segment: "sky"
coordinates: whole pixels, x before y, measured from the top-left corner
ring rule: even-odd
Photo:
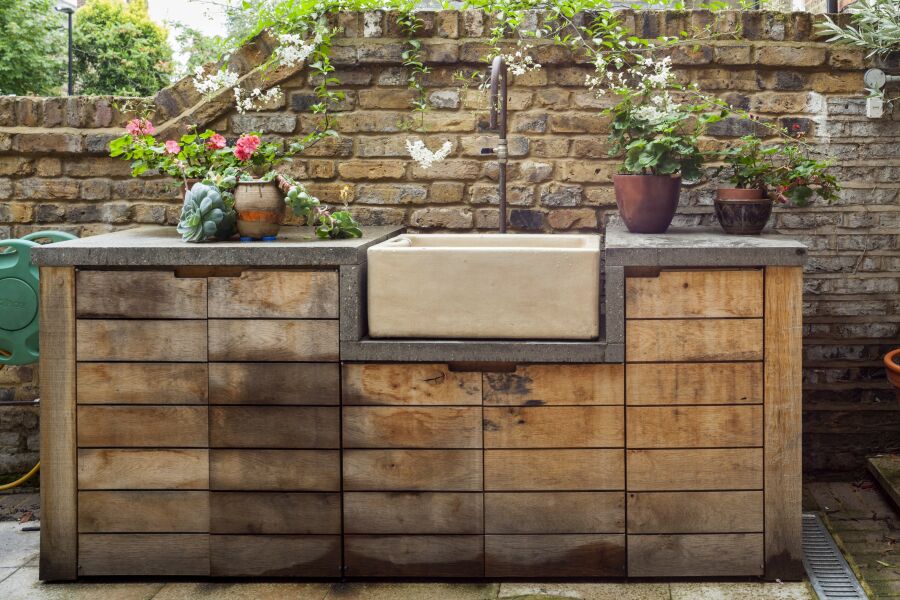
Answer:
[[[223,35],[225,31],[225,23],[224,12],[215,4],[229,1],[227,0],[148,0],[148,6],[150,15],[153,20],[163,25],[167,25],[173,22],[184,24],[198,30],[207,35]],[[169,26],[169,42],[175,51],[174,58],[181,65],[185,64],[187,57],[180,49],[175,38],[176,32]]]

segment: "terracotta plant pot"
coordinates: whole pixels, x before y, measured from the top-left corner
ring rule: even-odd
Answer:
[[[279,231],[284,215],[285,206],[283,193],[274,181],[239,182],[234,190],[235,204],[234,208],[237,214],[237,227],[239,235],[242,239],[274,239]]]
[[[772,200],[766,197],[765,190],[757,189],[719,188],[714,203],[716,217],[722,227],[727,233],[741,235],[756,235],[760,234],[768,222],[772,209]]]
[[[671,223],[678,205],[681,186],[681,176],[627,175],[614,175],[613,179],[616,199],[620,215],[629,231],[635,233],[664,233]]]
[[[900,402],[900,348],[896,348],[885,355],[884,360],[888,380],[893,386],[896,399]]]

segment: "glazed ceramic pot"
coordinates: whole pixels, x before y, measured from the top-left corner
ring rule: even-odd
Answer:
[[[284,215],[285,206],[283,193],[274,181],[252,181],[238,183],[234,192],[235,203],[234,207],[237,214],[237,227],[239,235],[242,239],[271,239],[276,236],[280,228]]]
[[[613,178],[616,200],[619,212],[628,230],[634,233],[664,233],[671,223],[678,205],[681,186],[681,176],[629,175],[614,175]]]
[[[723,229],[729,234],[744,235],[756,235],[760,234],[768,222],[772,209],[772,200],[766,197],[765,190],[757,189],[719,188],[714,203],[716,217]]]
[[[884,360],[883,358],[887,374],[887,378],[893,387],[896,399],[900,402],[900,348],[896,348],[885,355]]]

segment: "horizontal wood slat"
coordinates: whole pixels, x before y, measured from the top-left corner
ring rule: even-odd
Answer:
[[[485,532],[491,534],[552,534],[597,533],[621,533],[625,531],[625,494],[621,492],[493,492],[484,494],[485,512]]]
[[[236,536],[226,535],[211,535],[209,543],[210,549],[210,575],[228,577],[340,577],[341,557],[340,535],[315,536],[299,536],[289,535],[267,536],[245,535]]]
[[[763,491],[711,491],[707,492],[645,492],[628,494],[628,533],[632,534],[754,532],[763,532]]]
[[[658,277],[627,277],[625,285],[626,318],[705,318],[734,317],[761,317],[763,313],[763,274],[761,270],[728,270],[670,271],[662,270]]]
[[[608,406],[581,406],[575,407],[542,406],[538,407],[485,407],[483,412],[484,448],[587,448],[622,447],[624,440],[624,411],[622,407]]]
[[[624,490],[624,450],[600,449],[531,450],[484,450],[484,489],[490,491],[586,490]]]
[[[207,406],[96,406],[82,405],[77,408],[77,443],[79,447],[147,447],[206,448],[209,442]]]
[[[634,491],[727,490],[762,490],[763,478],[762,449],[750,448],[736,449],[627,450],[627,490]]]
[[[80,490],[103,489],[146,490],[163,489],[204,490],[209,488],[209,451],[205,449],[84,449],[78,451],[78,486]]]
[[[726,361],[739,360],[755,361],[763,359],[763,319],[702,319],[698,320],[626,320],[626,361],[632,362]]]
[[[483,532],[483,495],[477,492],[349,492],[344,494],[344,531],[349,534],[479,534]]]
[[[78,532],[86,533],[207,533],[210,526],[209,493],[205,491],[81,491],[78,495]]]
[[[626,397],[628,405],[730,404],[751,404],[763,402],[763,372],[762,363],[725,363],[626,364]]]
[[[78,571],[80,576],[206,576],[210,574],[210,543],[208,534],[79,534],[78,539]]]
[[[188,319],[205,319],[207,315],[207,279],[176,278],[174,271],[120,271],[80,270],[76,274],[76,313],[77,317]]]
[[[342,365],[342,392],[344,405],[481,405],[482,379],[480,372],[452,372],[446,364],[367,364],[349,363]]]
[[[77,403],[85,404],[206,404],[208,395],[208,381],[207,364],[203,363],[77,363]],[[166,382],[161,387],[160,382]]]
[[[79,319],[76,325],[77,360],[92,361],[205,362],[207,358],[207,320],[89,320]]]
[[[216,449],[210,451],[210,489],[242,491],[340,491],[340,453],[336,450],[278,450],[260,449],[248,450]]]
[[[339,493],[241,492],[217,492],[210,492],[210,532],[216,534],[341,534],[341,502]]]
[[[309,448],[328,449],[340,447],[340,411],[339,407],[277,406],[210,406],[209,410],[210,448],[267,448],[300,449]]]
[[[230,320],[210,319],[208,323],[209,343],[209,357],[211,361],[250,361],[273,362],[295,361],[308,362],[339,360],[339,328],[337,320],[274,320],[252,319]]]
[[[343,444],[345,448],[480,448],[482,440],[482,416],[480,407],[398,407],[348,406],[343,408],[342,420],[343,426]]]
[[[340,401],[340,365],[336,363],[209,363],[209,396],[211,404],[282,405],[338,405]]]
[[[624,365],[607,364],[575,365],[520,365],[514,373],[484,373],[484,405],[540,406],[545,405],[618,405],[624,403]]]
[[[344,450],[343,455],[344,489],[348,491],[480,491],[482,487],[482,452],[478,450]]]
[[[489,577],[620,577],[626,575],[625,535],[485,535],[485,575]]]
[[[736,577],[741,576],[761,576],[763,572],[763,534],[698,534],[694,535],[628,535],[628,576],[633,577],[680,577],[701,576],[705,577],[722,576]]]
[[[337,270],[303,270],[299,271],[275,270],[244,270],[239,277],[217,277],[209,279],[209,318],[317,318],[334,319],[338,318],[339,283]]]
[[[664,407],[628,407],[627,412],[627,447],[632,448],[762,447],[763,443],[763,405],[744,406],[686,406]]]
[[[453,577],[481,577],[484,573],[483,535],[395,536],[346,535],[344,545],[346,575],[350,577],[426,577],[430,578]]]

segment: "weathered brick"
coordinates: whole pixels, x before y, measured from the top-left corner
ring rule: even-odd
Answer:
[[[790,45],[779,44],[775,45],[764,45],[756,47],[756,60],[758,64],[769,66],[810,67],[821,65],[825,62],[826,50],[824,46]]]
[[[481,150],[486,149],[495,150],[498,142],[496,135],[481,135],[477,136],[464,136],[460,138],[460,143],[462,150],[464,156],[486,156]],[[529,141],[526,136],[518,135],[513,135],[508,138],[508,155],[511,157],[519,157],[527,155],[529,147]]]
[[[0,205],[0,222],[7,223],[26,223],[32,221],[34,213],[34,206],[30,204],[19,202],[5,202]],[[2,373],[3,369],[0,369],[0,373]]]
[[[752,46],[748,44],[731,44],[727,45],[721,44],[717,44],[714,48],[714,60],[717,64],[728,65],[747,65],[752,64]]]
[[[290,107],[295,112],[310,112],[313,106],[321,103],[321,100],[315,93],[303,91],[290,94]],[[343,91],[343,97],[331,101],[328,106],[328,110],[332,112],[341,112],[353,110],[356,106],[357,102],[357,95],[355,91]]]
[[[111,186],[109,180],[97,178],[99,179],[89,179],[82,182],[80,197],[85,200],[105,200],[109,198]]]
[[[539,182],[549,180],[553,173],[553,165],[549,163],[526,160],[519,165],[521,175],[526,180],[530,182]]]
[[[523,114],[518,114],[513,117],[512,124],[512,130],[516,132],[545,133],[548,127],[549,117],[547,113],[527,113]]]
[[[24,153],[76,153],[82,150],[82,136],[78,134],[66,134],[42,132],[16,133],[13,144],[16,151]]]
[[[19,181],[17,185],[17,193],[22,199],[55,200],[61,199],[70,200],[78,198],[79,189],[78,180],[59,178],[48,179],[34,178],[30,178]]]
[[[59,176],[62,172],[62,162],[57,158],[46,157],[38,159],[35,163],[35,167],[34,174],[40,177],[50,177]]]
[[[279,113],[275,114],[263,114],[256,113],[252,114],[234,115],[231,121],[231,129],[236,134],[256,132],[261,133],[292,133],[296,129],[297,123],[297,118],[293,115],[287,115]]]
[[[439,90],[429,94],[429,102],[432,107],[440,109],[457,109],[460,105],[460,95],[458,90]]]
[[[428,41],[423,43],[422,50],[426,63],[456,63],[459,59],[459,45],[455,42],[433,41]]]
[[[550,128],[553,133],[608,133],[609,127],[610,117],[587,113],[565,113],[561,114],[552,114],[550,121]]]
[[[447,159],[441,162],[433,164],[429,169],[424,169],[417,165],[413,166],[411,172],[412,179],[417,180],[429,179],[432,180],[473,180],[477,179],[481,172],[482,162],[474,160],[452,159]]]
[[[423,204],[429,191],[425,186],[409,184],[395,184],[391,185],[357,185],[355,202],[359,204],[397,205],[412,204]]]
[[[753,113],[797,113],[804,112],[806,108],[808,100],[808,94],[804,92],[793,93],[765,92],[761,92],[750,97],[749,102],[749,110]]]
[[[608,164],[600,163],[596,161],[571,160],[557,162],[557,177],[559,181],[567,182],[588,183],[606,183],[611,181],[612,170]]]
[[[537,231],[542,230],[544,226],[544,214],[538,211],[527,209],[512,209],[509,215],[509,226],[514,229],[530,230]]]
[[[427,228],[456,229],[470,229],[473,225],[473,215],[471,211],[467,209],[453,208],[424,208],[413,211],[410,218],[410,224],[416,227]]]
[[[35,170],[33,162],[26,157],[16,156],[0,156],[0,176],[23,176],[33,174]]]
[[[465,186],[463,183],[451,182],[435,182],[429,187],[428,196],[429,202],[438,203],[457,203],[462,201],[464,196]]]
[[[365,109],[410,109],[412,100],[416,98],[414,91],[408,89],[400,90],[394,90],[375,89],[371,90],[360,90],[358,95],[360,108]]]
[[[366,207],[354,206],[351,210],[351,214],[359,221],[362,226],[405,225],[406,218],[406,214],[403,209],[365,206]]]
[[[398,63],[402,62],[403,45],[398,43],[389,43],[377,44],[373,43],[371,44],[359,46],[357,52],[357,59],[359,63],[367,64],[388,63]]]
[[[442,10],[437,13],[436,18],[435,32],[440,37],[454,39],[459,38],[459,19],[460,13],[456,10]]]
[[[462,12],[463,29],[465,37],[476,38],[482,37],[484,33],[484,14],[478,10],[466,10]]]
[[[546,185],[541,193],[540,200],[541,205],[551,207],[573,207],[581,204],[583,188],[579,185],[573,185],[553,183]]]
[[[507,204],[511,206],[531,206],[534,202],[534,190],[532,186],[519,184],[511,184],[507,186]],[[470,204],[488,204],[499,205],[499,188],[495,185],[491,185],[478,184],[472,186],[470,190]]]
[[[351,161],[341,162],[338,166],[338,172],[341,177],[352,180],[400,179],[406,174],[406,161],[394,160],[353,160]]]

